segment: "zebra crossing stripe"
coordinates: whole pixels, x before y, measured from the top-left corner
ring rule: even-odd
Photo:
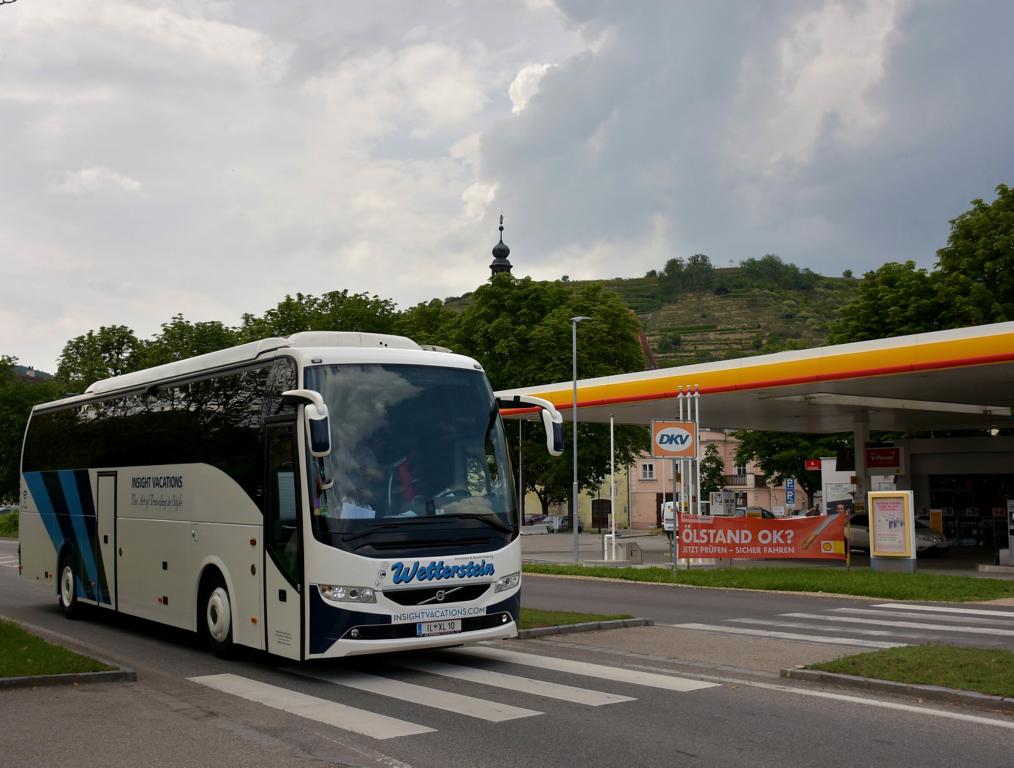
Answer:
[[[734,623],[787,628],[794,629],[806,629],[822,631],[827,630],[827,625],[813,624],[802,622],[780,621],[744,618],[726,620]],[[924,635],[912,633],[900,633],[892,630],[854,629],[849,628],[849,633],[871,637],[903,637],[909,639],[922,639]]]
[[[513,675],[472,667],[442,663],[435,661],[399,661],[395,665],[417,671],[480,684],[588,706],[599,706],[628,701],[635,701],[635,698]]]
[[[835,616],[801,613],[787,613],[781,615],[791,618],[800,618],[831,622],[894,627],[923,630],[929,630],[1000,636],[1014,636],[1014,629],[1005,629],[990,627],[981,627],[959,626],[913,622],[870,619],[842,616]]]
[[[378,739],[387,739],[432,732],[436,729],[379,714],[351,707],[332,701],[289,690],[232,674],[225,674],[187,678],[192,682],[307,719],[331,725],[338,728]]]
[[[859,638],[839,637],[833,637],[754,629],[695,623],[660,625],[686,629],[697,630],[762,637],[777,639],[801,641],[816,643],[880,649],[898,647],[903,647],[907,644],[882,641],[864,640]]]
[[[1014,620],[1014,612],[998,610],[951,607],[947,606],[931,606],[895,603],[876,604],[874,608],[883,608],[913,611],[923,611],[937,613],[948,613],[966,615],[986,616],[1001,620]]]
[[[501,722],[544,714],[537,711],[432,688],[384,677],[345,670],[323,673],[290,668],[285,671],[294,672],[303,676],[366,692],[410,702],[417,706],[426,706],[492,722]]]
[[[717,684],[672,676],[569,660],[556,657],[547,657],[487,647],[472,647],[448,651],[453,654],[533,667],[566,673],[679,692],[689,692],[718,686]]]
[[[839,608],[832,609],[832,613],[844,613],[882,617],[940,621],[945,622],[987,625],[994,624],[998,621],[1002,624],[1010,624],[1014,619],[989,619],[979,616],[973,616],[949,614],[914,614],[899,610],[885,610],[874,608]]]

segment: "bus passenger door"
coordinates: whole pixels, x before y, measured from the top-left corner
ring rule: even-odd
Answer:
[[[296,426],[294,421],[266,424],[265,441],[266,460],[264,536],[265,552],[264,572],[265,576],[266,638],[268,652],[298,661],[301,657],[303,559],[301,542],[299,478],[297,472]]]
[[[116,595],[116,563],[115,550],[117,473],[113,472],[98,472],[97,477],[96,500],[96,511],[97,515],[95,545],[95,557],[98,573],[97,595],[99,604],[110,606],[115,610],[117,606]]]

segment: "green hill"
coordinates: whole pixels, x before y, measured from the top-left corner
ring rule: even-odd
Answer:
[[[636,278],[617,278],[599,281],[571,281],[576,285],[595,282],[618,294],[638,317],[658,367],[671,367],[824,345],[841,308],[856,297],[860,280],[850,277],[826,277],[782,263],[774,257],[750,260],[738,267],[712,268],[709,264],[696,280],[704,285],[686,287],[660,273]],[[445,299],[448,309],[460,311],[471,302],[471,294]]]
[[[618,293],[637,314],[659,367],[666,367],[742,357],[791,349],[808,348],[824,344],[840,308],[855,297],[859,283],[855,279],[818,277],[812,287],[799,289],[751,287],[686,292],[667,302],[658,298],[658,277],[603,281],[605,287]]]

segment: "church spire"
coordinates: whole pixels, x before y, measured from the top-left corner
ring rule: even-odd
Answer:
[[[512,266],[508,259],[510,251],[509,247],[503,242],[503,216],[501,213],[499,226],[500,238],[498,243],[493,247],[492,252],[494,259],[490,265],[491,273],[495,275],[503,272],[510,273]]]

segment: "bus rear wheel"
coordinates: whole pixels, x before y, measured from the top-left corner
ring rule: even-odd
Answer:
[[[228,590],[222,579],[216,576],[209,581],[204,591],[203,608],[203,627],[209,646],[215,655],[224,658],[230,657],[233,649],[233,642],[231,602]]]
[[[81,607],[77,597],[77,578],[74,557],[68,553],[61,558],[58,572],[59,576],[58,588],[59,604],[65,616],[69,619],[77,618],[80,614]]]

